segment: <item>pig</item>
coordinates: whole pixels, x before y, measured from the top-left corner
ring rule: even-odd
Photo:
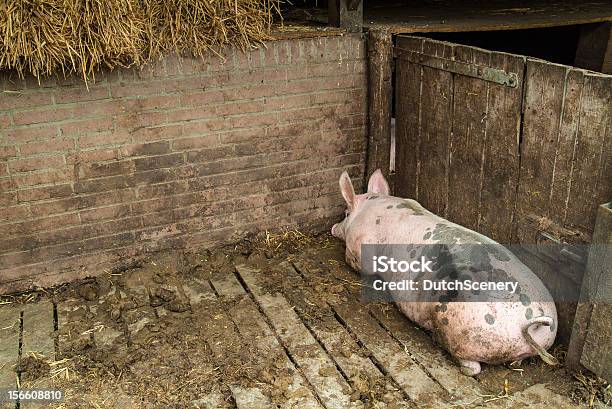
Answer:
[[[458,361],[462,374],[473,376],[481,372],[481,363],[494,364],[517,361],[537,354],[546,362],[554,366],[558,361],[546,351],[554,342],[557,329],[557,311],[552,297],[538,277],[511,252],[488,237],[451,222],[427,210],[414,200],[390,196],[389,185],[378,169],[369,179],[367,193],[356,195],[347,171],[343,172],[339,181],[341,193],[347,205],[347,210],[343,221],[334,225],[331,231],[332,235],[344,241],[346,246],[346,262],[355,269],[364,272],[361,259],[362,244],[398,244],[418,247],[420,245],[442,245],[450,249],[441,262],[459,264],[469,257],[479,264],[478,268],[484,276],[500,275],[516,282],[518,291],[507,299],[465,302],[437,296],[419,289],[415,300],[401,301],[397,291],[391,293],[392,298],[402,313],[418,325],[432,332],[434,339]],[[397,274],[401,274],[403,279],[423,279],[410,271],[405,273],[379,274],[386,280],[397,280]],[[476,255],[451,251],[457,245],[478,245]],[[457,300],[468,300],[469,296],[455,294]],[[440,272],[446,266],[438,265],[436,271]],[[437,246],[420,247],[428,249]]]

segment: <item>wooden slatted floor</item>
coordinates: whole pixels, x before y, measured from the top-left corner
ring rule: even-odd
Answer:
[[[136,270],[110,275],[104,280],[62,290],[33,304],[12,303],[0,306],[0,388],[19,386],[23,389],[40,387],[59,388],[67,390],[67,400],[54,407],[126,407],[263,408],[349,408],[538,407],[575,407],[568,398],[553,392],[543,384],[524,385],[516,393],[511,384],[509,397],[503,397],[502,385],[496,387],[462,375],[446,353],[434,345],[428,335],[410,323],[392,306],[359,302],[360,280],[338,257],[324,262],[317,249],[306,249],[288,259],[261,260],[257,263],[221,260],[220,267],[206,273],[195,267],[183,268],[173,265],[168,269],[181,272],[166,276],[158,261]],[[42,375],[34,376],[30,373],[36,362],[44,362]],[[22,371],[20,383],[13,367],[20,360]],[[32,403],[22,402],[21,408],[35,407]],[[15,406],[0,403],[1,408]]]

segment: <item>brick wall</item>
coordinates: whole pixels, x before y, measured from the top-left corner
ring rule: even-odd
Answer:
[[[366,145],[366,67],[363,38],[355,35],[270,42],[264,48],[246,53],[227,48],[225,61],[213,56],[206,60],[167,58],[142,70],[130,69],[98,73],[88,90],[78,78],[44,80],[40,85],[32,78],[21,81],[3,72],[0,106],[0,293],[50,285],[81,277],[98,274],[146,252],[164,248],[206,245],[238,239],[244,233],[317,222],[322,228],[341,215],[344,206],[336,182],[342,169],[348,169],[353,176],[362,177]]]

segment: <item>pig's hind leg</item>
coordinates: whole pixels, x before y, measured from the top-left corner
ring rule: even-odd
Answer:
[[[481,366],[479,362],[475,361],[465,360],[460,359],[457,361],[459,361],[461,373],[467,376],[473,376],[479,374],[481,371]]]

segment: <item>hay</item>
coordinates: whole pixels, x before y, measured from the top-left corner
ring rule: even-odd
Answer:
[[[245,49],[269,38],[274,15],[279,15],[278,0],[34,0],[6,0],[0,3],[0,69],[15,69],[22,79],[28,72],[37,78],[57,73],[77,73],[85,79],[94,78],[95,70],[104,66],[110,68],[136,66],[141,66],[148,61],[169,52],[202,56],[208,52],[218,53],[227,43]]]

